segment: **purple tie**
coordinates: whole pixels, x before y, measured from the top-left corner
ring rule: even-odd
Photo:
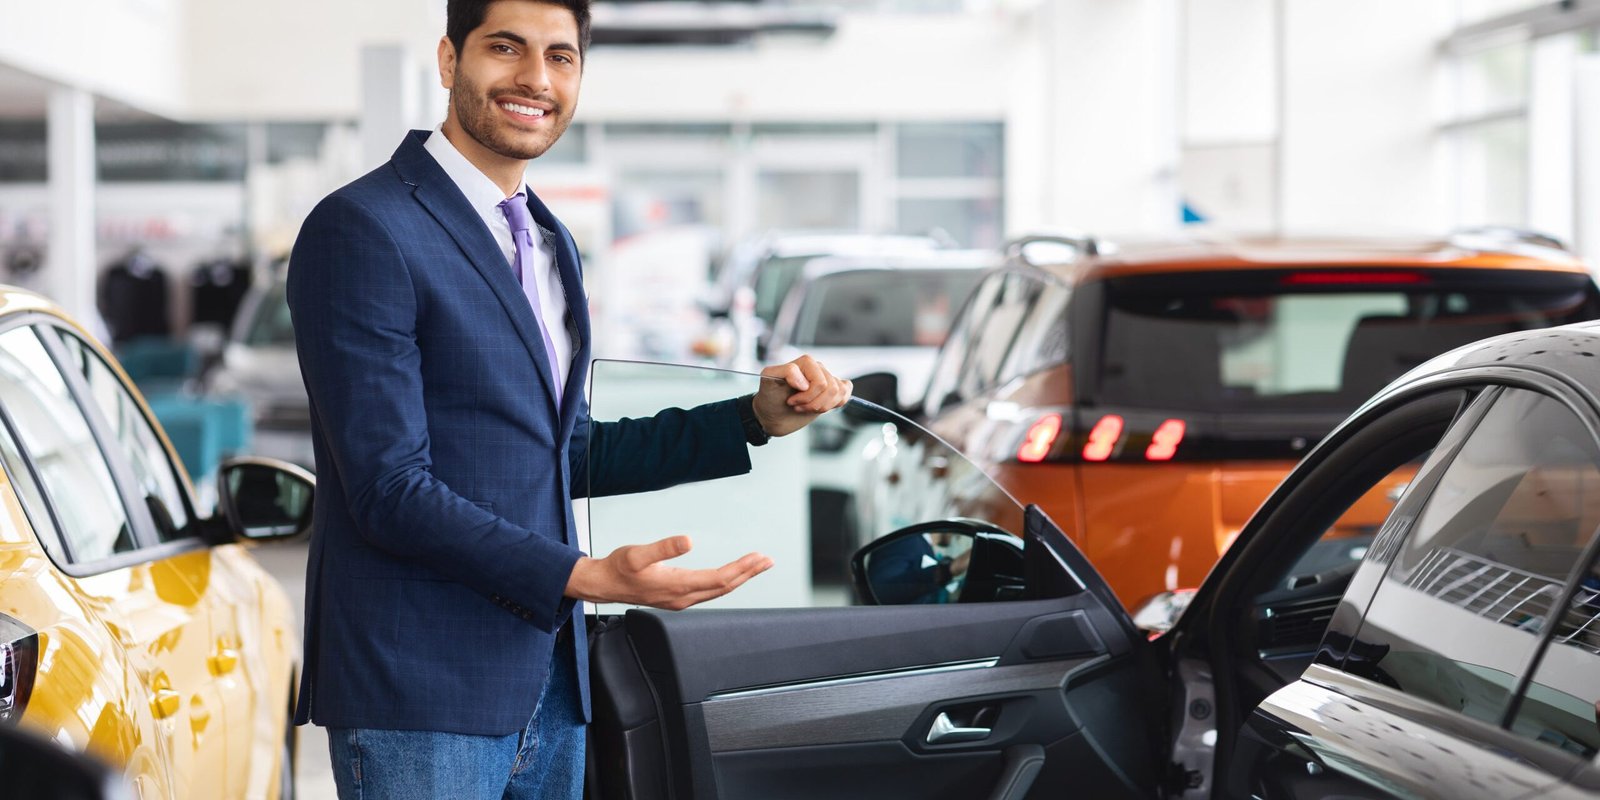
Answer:
[[[533,235],[534,224],[524,194],[520,192],[498,204],[506,217],[511,229],[515,250],[513,269],[536,318],[551,370],[551,379],[557,407],[561,406],[562,391],[557,355],[548,329],[545,323],[537,277],[531,268],[535,251]]]

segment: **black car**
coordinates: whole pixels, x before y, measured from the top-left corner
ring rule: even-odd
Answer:
[[[915,426],[858,400],[836,414],[883,435],[881,447],[924,447],[927,473],[896,475],[878,502],[895,503],[904,526],[869,543],[852,560],[853,597],[814,592],[796,608],[662,610],[602,608],[593,625],[591,798],[1029,798],[1204,797],[1491,798],[1600,796],[1600,566],[1600,324],[1502,335],[1435,358],[1380,392],[1320,443],[1264,503],[1166,634],[1141,631],[1058,525],[1035,508],[1020,509],[980,471]],[[770,497],[717,482],[628,499],[631,521],[600,499],[590,509],[597,550],[663,532],[705,532],[706,559],[775,543],[783,514],[758,510],[799,508],[803,484]],[[1416,472],[1380,529],[1324,536],[1349,505],[1399,468]],[[594,374],[596,418],[608,418],[628,386],[601,363]],[[717,381],[680,378],[704,400]],[[756,453],[755,482],[766,464],[784,454]],[[726,599],[736,604],[763,576]]]

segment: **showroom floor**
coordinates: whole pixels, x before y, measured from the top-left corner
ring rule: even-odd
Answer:
[[[298,800],[336,800],[336,795],[328,754],[326,735],[321,727],[307,725],[299,728]],[[257,546],[251,554],[281,583],[293,602],[298,624],[303,631],[304,577],[307,550],[306,543],[302,541]]]

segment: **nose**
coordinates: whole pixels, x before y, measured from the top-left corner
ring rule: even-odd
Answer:
[[[542,53],[532,53],[526,58],[518,76],[518,85],[534,96],[546,96],[551,87],[547,65]]]

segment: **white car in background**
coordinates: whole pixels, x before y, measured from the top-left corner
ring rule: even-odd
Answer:
[[[272,280],[254,285],[243,301],[219,363],[203,379],[208,394],[242,398],[250,404],[254,426],[252,452],[287,461],[309,469],[314,468],[309,405],[300,372],[285,291],[284,271],[280,269]]]
[[[920,397],[951,322],[982,275],[1001,262],[998,252],[986,251],[937,251],[869,257],[820,257],[805,262],[789,289],[769,333],[763,361],[782,364],[802,354],[812,355],[836,375],[853,379],[870,374],[894,375],[903,406]],[[883,433],[875,428],[837,425],[841,417],[831,414],[807,428],[811,455],[810,507],[813,581],[821,585],[846,579],[846,559],[857,546],[855,497],[868,447]]]
[[[887,256],[938,251],[948,243],[930,236],[788,231],[764,233],[741,240],[730,248],[698,303],[708,317],[711,329],[696,349],[722,366],[739,365],[750,369],[760,362],[767,336],[791,287],[808,261],[823,256]]]
[[[824,363],[834,374],[850,378],[883,371],[896,377],[903,405],[920,399],[939,349],[956,314],[984,271],[1000,265],[1000,256],[992,250],[953,250],[906,254],[813,258],[804,264],[787,291],[767,336],[764,363],[784,363],[806,353]]]

